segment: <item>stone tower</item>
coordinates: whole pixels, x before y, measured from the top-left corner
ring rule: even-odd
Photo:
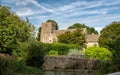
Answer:
[[[53,35],[54,30],[56,30],[56,26],[55,23],[51,22],[45,22],[47,23],[42,23],[41,30],[41,34],[40,41],[45,43],[49,43],[53,42],[52,33]]]

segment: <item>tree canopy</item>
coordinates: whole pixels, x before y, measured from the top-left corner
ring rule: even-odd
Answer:
[[[117,72],[117,70],[120,70],[120,64],[119,66],[120,60],[120,22],[112,22],[112,23],[108,25],[104,28],[102,29],[101,34],[99,40],[99,45],[102,47],[108,48],[113,54],[113,59],[112,60],[114,64],[114,66],[117,66],[114,68]]]
[[[87,28],[87,33],[90,34],[95,33],[93,34],[98,34],[98,32],[94,29],[96,28],[86,26],[85,24],[76,23],[74,24],[73,25],[68,27],[68,29],[72,29],[83,28]]]
[[[85,36],[86,35],[82,34],[82,30],[80,29],[78,29],[72,32],[69,31],[59,35],[58,38],[58,42],[66,44],[76,44],[80,46],[82,47],[80,48],[85,48],[86,47],[85,42]]]
[[[34,27],[28,22],[22,19],[13,12],[11,12],[9,7],[4,6],[0,6],[0,52],[5,53],[11,53],[12,47],[15,47],[13,46],[20,42],[24,42],[28,40],[29,40],[30,37],[31,39],[32,33],[34,31]]]

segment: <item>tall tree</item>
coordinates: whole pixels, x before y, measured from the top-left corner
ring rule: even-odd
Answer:
[[[98,33],[93,27],[89,27],[84,24],[77,23],[73,24],[73,25],[68,27],[68,29],[72,29],[83,28],[87,28],[87,33],[90,34],[95,33],[93,34],[98,34]]]
[[[113,54],[113,60],[112,60],[114,64],[115,68],[114,70],[118,71],[119,70],[120,72],[120,64],[119,66],[120,62],[120,22],[114,22],[110,24],[104,28],[103,29],[101,32],[101,34],[99,40],[99,44],[101,47],[105,47],[109,49]]]
[[[37,39],[36,37],[37,41],[40,41],[41,33],[41,27],[38,28]]]
[[[33,31],[33,26],[30,26],[32,25],[24,20],[20,19],[19,15],[18,17],[14,12],[11,12],[9,7],[4,6],[0,6],[0,52],[5,53],[12,53],[10,52],[14,49],[12,48],[16,46],[13,46],[19,43],[19,42],[23,42],[28,41],[31,36],[31,34]]]
[[[86,35],[82,34],[82,30],[80,29],[78,29],[72,32],[69,31],[59,35],[58,38],[58,42],[68,44],[76,44],[80,46],[82,47],[80,48],[85,48],[86,47],[85,42],[85,36]]]

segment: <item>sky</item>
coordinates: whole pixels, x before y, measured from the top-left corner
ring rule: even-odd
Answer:
[[[110,24],[111,22],[116,21],[120,21],[120,0],[0,0],[0,4],[3,5],[11,7],[11,11],[15,12],[18,15],[22,18],[25,19],[25,17],[29,17],[28,18],[33,25],[37,28],[40,27],[42,22],[45,22],[50,19],[54,20],[58,23],[59,27],[59,29],[67,29],[67,28],[75,23],[79,23],[84,24],[88,26],[93,27],[98,31],[102,30],[105,26]]]

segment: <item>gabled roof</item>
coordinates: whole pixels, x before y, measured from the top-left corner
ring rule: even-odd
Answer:
[[[89,42],[98,42],[98,40],[100,35],[98,34],[92,34],[90,35],[86,35],[86,40],[87,44]]]

